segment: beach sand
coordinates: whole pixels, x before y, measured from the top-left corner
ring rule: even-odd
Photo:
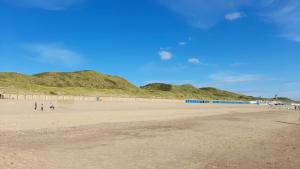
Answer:
[[[253,105],[222,105],[200,104],[170,103],[132,102],[86,102],[54,103],[56,111],[49,110],[50,102],[44,102],[45,111],[34,111],[34,102],[0,100],[0,169],[213,169],[217,168],[244,169],[300,169],[300,124],[299,119],[300,113],[293,110],[275,109]]]

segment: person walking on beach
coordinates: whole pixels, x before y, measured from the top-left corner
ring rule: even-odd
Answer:
[[[37,110],[37,105],[38,107],[37,103],[37,101],[36,103],[35,101],[34,110]]]
[[[55,106],[51,103],[50,109],[53,110],[55,110]]]
[[[42,103],[41,105],[41,111],[45,110],[44,109],[44,107]]]

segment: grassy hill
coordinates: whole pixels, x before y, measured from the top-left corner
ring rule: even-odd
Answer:
[[[35,93],[52,94],[87,95],[95,95],[100,93],[104,95],[132,95],[139,92],[140,89],[121,77],[102,74],[94,71],[79,71],[77,72],[50,72],[33,75],[31,76],[22,74],[14,73],[0,73],[0,89],[7,91],[5,92],[20,93]]]
[[[138,97],[164,98],[181,99],[206,99],[229,100],[253,100],[258,99],[253,97],[238,94],[214,88],[197,88],[191,85],[175,85],[159,83],[154,83],[139,87],[132,84],[125,79],[120,77],[103,74],[93,71],[79,71],[77,72],[50,72],[31,75],[27,75],[16,73],[0,73],[0,92],[2,90],[9,93],[29,93],[27,94],[35,93],[59,95],[89,95],[94,96],[98,95],[105,96],[115,96]]]
[[[33,82],[38,85],[52,87],[82,87],[86,88],[103,89],[121,89],[128,90],[137,89],[134,85],[130,83],[126,80],[120,77],[116,76],[105,75],[94,71],[78,71],[80,72],[62,73],[61,72],[55,73],[44,73],[33,75]]]
[[[251,100],[255,99],[255,98],[238,94],[213,88],[197,88],[191,85],[174,85],[159,83],[152,83],[154,84],[149,84],[145,86],[141,87],[143,89],[155,95],[166,96],[178,98],[186,98],[203,99],[232,100]]]

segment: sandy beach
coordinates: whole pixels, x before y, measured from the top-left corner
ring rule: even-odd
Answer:
[[[34,110],[34,102],[28,101],[16,101],[0,100],[0,169],[121,169],[213,169],[217,168],[244,169],[300,169],[300,124],[299,119],[300,113],[292,110],[276,109],[253,105],[223,105],[201,104],[168,103],[134,102],[74,102],[67,103],[53,102],[56,107],[55,111],[49,110],[50,102],[44,102],[45,111]]]

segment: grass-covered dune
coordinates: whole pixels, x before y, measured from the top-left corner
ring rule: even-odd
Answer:
[[[0,92],[4,91],[8,93],[23,93],[32,94],[37,93],[42,94],[65,95],[69,95],[112,96],[140,97],[159,98],[182,99],[208,99],[231,100],[253,100],[258,99],[253,97],[238,94],[213,88],[197,88],[191,85],[175,85],[159,83],[154,83],[139,87],[136,86],[129,82],[125,79],[120,77],[103,74],[93,71],[80,71],[76,72],[50,72],[31,75],[27,75],[16,73],[0,73]]]
[[[159,83],[152,83],[154,84],[149,84],[140,88],[146,90],[151,93],[162,96],[166,95],[168,96],[172,96],[176,98],[187,98],[204,99],[208,99],[229,100],[254,100],[255,98],[234,93],[217,89],[215,88],[197,88],[191,85],[175,85]]]
[[[33,76],[16,73],[0,73],[0,89],[4,90],[11,93],[31,93],[54,94],[77,95],[95,95],[99,94],[108,95],[134,95],[135,93],[139,93],[140,89],[121,77],[102,74],[94,71],[80,71],[76,72],[50,72],[32,75]]]

